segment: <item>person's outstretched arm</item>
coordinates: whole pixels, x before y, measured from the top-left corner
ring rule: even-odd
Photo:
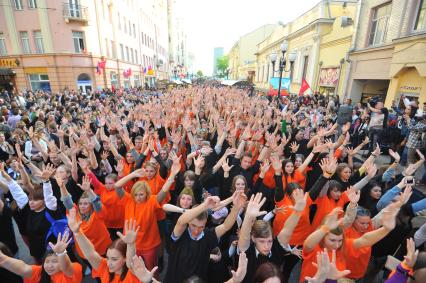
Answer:
[[[24,261],[20,260],[7,256],[0,251],[0,267],[1,267],[24,278],[28,278],[32,277],[32,267],[24,262]]]

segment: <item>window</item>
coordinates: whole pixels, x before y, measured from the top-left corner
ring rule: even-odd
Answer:
[[[132,35],[132,28],[130,20],[128,21],[129,27],[128,26],[129,34],[130,35]]]
[[[371,26],[371,30],[369,40],[369,45],[378,45],[383,43],[384,42],[387,29],[388,20],[390,15],[391,9],[391,3],[375,8],[373,12],[373,16]]]
[[[121,30],[121,22],[120,13],[118,13],[118,29]]]
[[[28,0],[28,8],[33,9],[37,8],[37,5],[36,0]]]
[[[41,54],[44,53],[44,48],[42,35],[41,31],[34,31],[34,36],[36,51],[37,54]]]
[[[133,35],[135,39],[136,37],[136,31],[135,24],[133,24]]]
[[[118,83],[117,74],[115,72],[111,72],[110,74],[111,78],[111,86],[114,86],[116,88],[118,87]]]
[[[140,81],[140,76],[138,75],[134,75],[134,87],[137,87],[141,86]]]
[[[131,62],[134,63],[134,52],[132,48],[130,49],[131,57]]]
[[[15,9],[18,10],[23,10],[22,0],[14,0]]]
[[[145,33],[144,36],[144,43],[147,47],[147,37]]]
[[[5,38],[2,32],[0,32],[0,55],[2,56],[7,55],[7,51],[5,43]]]
[[[28,32],[24,31],[26,32],[20,32],[20,36],[22,48],[22,52],[25,54],[30,54],[31,52],[29,39]]]
[[[135,52],[135,60],[136,64],[139,64],[138,59],[138,55],[137,50],[133,51]]]
[[[115,58],[113,59],[117,58],[116,49],[114,41],[111,40],[111,46],[112,58]]]
[[[421,0],[419,4],[419,7],[417,16],[414,28],[415,31],[425,30],[426,28],[426,0]]]
[[[123,20],[124,32],[127,33],[127,23],[125,18],[123,15]]]
[[[110,54],[109,43],[108,39],[105,39],[105,43],[106,55],[108,57],[110,57]]]
[[[309,60],[309,56],[304,56],[303,59],[303,66],[302,79],[305,79],[307,74],[307,69],[309,61],[307,60]]]
[[[129,53],[129,49],[126,45],[126,61],[129,61],[129,56],[130,58]]]
[[[29,79],[32,91],[43,90],[47,91],[51,91],[50,83],[49,78],[47,74],[29,74]]]
[[[84,36],[83,32],[75,31],[73,31],[72,34],[73,38],[74,48],[76,53],[83,53],[85,50],[84,40]]]
[[[120,44],[121,61],[122,59],[124,61],[125,60],[124,55],[124,48],[123,44]]]

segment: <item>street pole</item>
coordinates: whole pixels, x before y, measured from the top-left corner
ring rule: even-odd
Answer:
[[[282,64],[280,64],[279,71],[279,84],[277,96],[278,99],[278,101],[281,95],[281,89],[282,77],[283,71]]]

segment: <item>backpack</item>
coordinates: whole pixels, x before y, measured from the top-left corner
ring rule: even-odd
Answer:
[[[74,241],[72,233],[68,226],[67,219],[65,218],[58,219],[54,219],[49,213],[46,209],[45,212],[45,216],[47,220],[51,223],[51,227],[47,233],[45,240],[48,245],[48,241],[49,237],[53,235],[56,239],[58,236],[60,232],[62,236],[63,235],[67,230],[69,234],[69,238],[71,239],[70,245],[74,244]]]

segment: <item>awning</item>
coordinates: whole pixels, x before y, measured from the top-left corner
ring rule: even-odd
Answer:
[[[192,83],[190,79],[182,79],[182,83],[183,82],[187,84],[192,84]]]
[[[182,81],[178,80],[173,80],[171,81],[179,85],[183,84]]]
[[[9,68],[0,68],[0,75],[7,76],[12,76],[16,75],[15,71],[13,69]]]
[[[232,86],[241,80],[224,80],[220,82],[222,83],[220,84],[228,86]]]

